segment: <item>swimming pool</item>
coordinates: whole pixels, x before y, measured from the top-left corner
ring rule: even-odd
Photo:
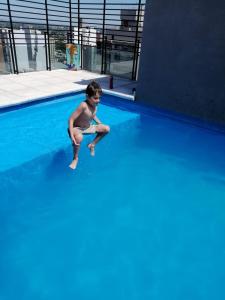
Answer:
[[[15,110],[2,112],[0,116],[1,139],[0,162],[0,299],[9,300],[108,299],[139,299],[183,299],[225,299],[224,279],[225,275],[225,135],[219,131],[203,128],[198,122],[194,125],[186,119],[177,120],[172,116],[124,101],[112,96],[104,95],[102,103],[99,107],[99,118],[111,126],[111,132],[96,148],[96,157],[91,157],[86,146],[91,137],[86,137],[81,147],[79,164],[76,171],[72,171],[68,168],[72,155],[72,149],[66,132],[68,116],[83,98],[84,94],[64,96],[51,101]]]

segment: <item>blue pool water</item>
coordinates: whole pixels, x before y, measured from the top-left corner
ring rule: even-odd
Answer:
[[[66,132],[68,116],[83,98],[83,93],[16,110],[0,113],[0,136],[1,140],[0,157],[0,300],[54,300],[71,299],[88,300],[92,299],[103,300],[148,300],[225,299],[225,135],[217,131],[208,129],[182,121],[177,121],[172,118],[136,105],[125,103],[111,96],[103,96],[103,102],[99,107],[99,118],[111,126],[111,132],[96,148],[96,157],[91,158],[86,146],[91,137],[86,137],[83,143],[78,167],[76,171],[71,171],[68,167],[72,157],[72,149]]]

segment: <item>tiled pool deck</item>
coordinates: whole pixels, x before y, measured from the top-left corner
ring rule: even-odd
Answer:
[[[136,84],[134,81],[114,77],[114,86],[113,90],[109,90],[109,76],[105,75],[102,75],[81,70],[77,71],[70,71],[60,69],[62,70],[43,71],[28,73],[22,73],[18,75],[13,74],[5,75],[0,75],[0,108],[13,105],[27,102],[51,96],[84,90],[89,82],[94,79],[98,81],[106,93],[116,93],[123,97],[133,100],[132,91]]]

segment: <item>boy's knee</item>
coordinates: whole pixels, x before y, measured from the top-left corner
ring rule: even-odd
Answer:
[[[107,125],[105,125],[105,132],[108,133],[110,132],[110,127]]]
[[[81,134],[77,134],[74,136],[77,143],[80,144],[81,143],[83,139],[83,135]]]

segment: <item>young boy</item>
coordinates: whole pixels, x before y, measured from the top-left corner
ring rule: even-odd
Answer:
[[[73,155],[74,153],[73,159],[69,167],[75,170],[78,162],[78,155],[80,147],[80,143],[82,142],[84,134],[97,134],[93,141],[87,145],[92,156],[96,155],[95,154],[95,145],[110,131],[110,127],[106,125],[103,125],[96,115],[98,105],[100,101],[100,97],[102,93],[102,90],[100,86],[97,82],[93,81],[87,86],[86,90],[86,94],[87,98],[86,101],[82,102],[79,106],[72,114],[69,119],[69,126],[68,130],[70,137],[72,141],[73,149]],[[95,121],[96,125],[92,125],[93,120]]]

